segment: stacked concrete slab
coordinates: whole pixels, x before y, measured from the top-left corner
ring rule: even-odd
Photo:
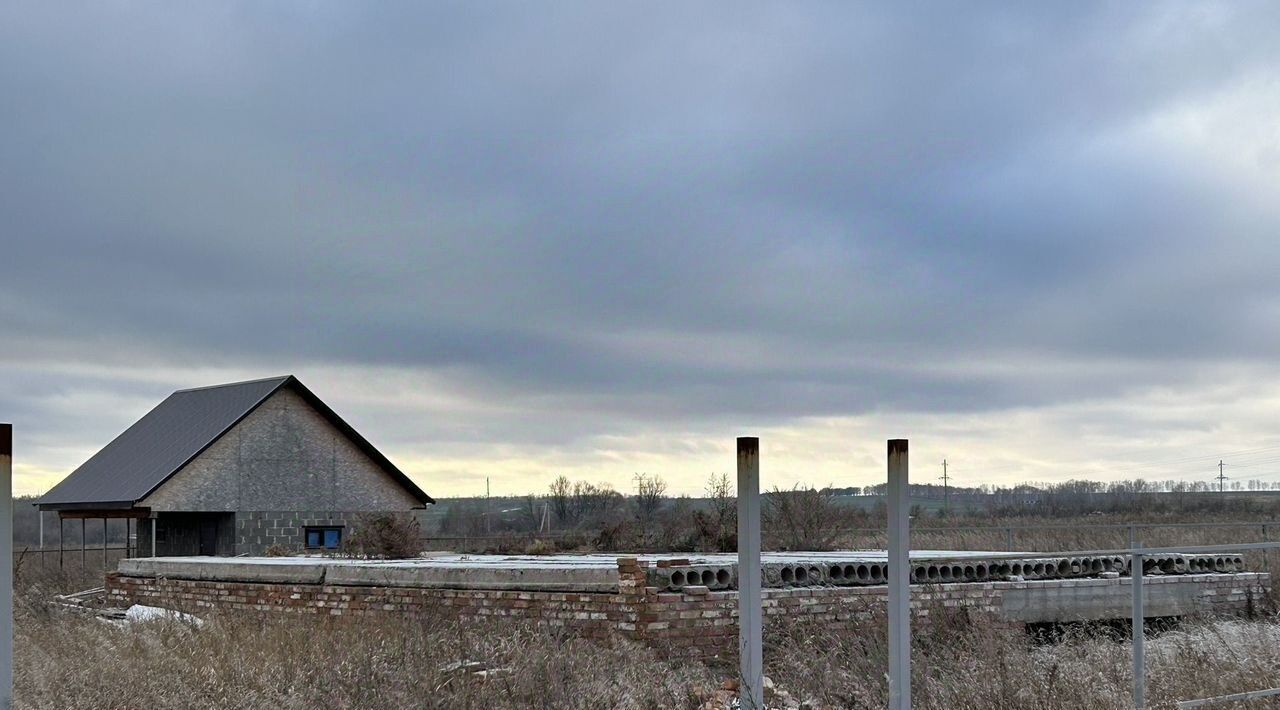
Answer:
[[[984,559],[984,553],[921,552],[912,558],[934,557],[951,558],[945,561],[913,560],[910,578],[914,584],[935,584],[1019,580],[1062,579],[1096,577],[1109,573],[1126,575],[1130,573],[1128,557],[1117,555],[1073,557],[1030,553],[1023,559]],[[867,586],[886,584],[888,565],[882,554],[873,552],[768,554],[762,564],[764,587]],[[737,566],[727,555],[703,558],[660,558],[649,573],[649,585],[668,590],[699,586],[714,590],[736,588]],[[1163,575],[1243,572],[1244,561],[1241,555],[1194,555],[1169,554],[1147,557],[1144,561],[1144,575]],[[993,557],[998,553],[985,553]]]
[[[124,575],[212,581],[458,589],[522,590],[613,593],[620,589],[616,555],[501,556],[441,554],[412,560],[368,560],[328,557],[235,558],[138,558],[122,560],[118,570]],[[937,551],[913,551],[910,578],[915,585],[1020,580],[1052,580],[1129,574],[1128,561],[1124,556],[1068,557],[1034,553],[1015,559],[998,559],[1006,553]],[[771,588],[876,586],[886,584],[888,563],[883,551],[848,551],[844,552],[767,553],[762,556],[763,584]],[[715,591],[736,589],[739,581],[735,554],[712,554],[699,556],[641,555],[636,558],[646,562],[647,585],[670,592],[700,586]],[[1160,555],[1145,558],[1144,575],[1174,575],[1241,572],[1245,568],[1241,555]]]

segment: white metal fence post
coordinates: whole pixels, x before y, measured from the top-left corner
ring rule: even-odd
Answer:
[[[744,710],[764,710],[763,685],[762,631],[760,503],[759,492],[759,439],[754,437],[738,437],[737,442],[738,522],[739,632],[741,705]]]
[[[0,427],[0,505],[4,506],[0,514],[0,708],[11,708],[13,699],[13,508],[12,485],[12,424],[2,423]]]
[[[889,665],[889,710],[908,710],[911,706],[911,660],[909,564],[909,514],[908,441],[904,439],[888,440],[888,539],[889,613],[888,617]]]
[[[1143,594],[1143,574],[1144,556],[1138,551],[1131,556],[1132,608],[1132,617],[1133,695],[1134,707],[1138,710],[1145,709],[1145,638]],[[1134,543],[1133,549],[1139,551],[1142,547],[1141,543]]]

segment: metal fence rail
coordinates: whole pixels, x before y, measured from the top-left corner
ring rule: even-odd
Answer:
[[[1280,695],[1280,688],[1274,688],[1265,690],[1254,691],[1179,702],[1177,706],[1179,710],[1184,710],[1218,704],[1230,703],[1251,700]]]

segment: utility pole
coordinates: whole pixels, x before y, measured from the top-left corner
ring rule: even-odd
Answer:
[[[486,480],[486,501],[484,513],[485,529],[486,534],[490,534],[490,518],[491,512],[490,489],[490,479],[487,475]]]
[[[1225,487],[1224,483],[1227,477],[1225,476],[1224,471],[1225,464],[1221,459],[1218,465],[1220,472],[1217,478],[1220,488],[1220,493],[1225,493]]]
[[[943,474],[939,479],[942,480],[944,488],[944,504],[943,508],[944,512],[949,512],[949,489],[948,485],[949,481],[949,477],[947,473],[947,468],[948,464],[945,458],[942,462]]]

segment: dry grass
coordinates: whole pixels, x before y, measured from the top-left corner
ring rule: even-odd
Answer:
[[[324,618],[214,616],[199,630],[172,622],[150,622],[120,629],[89,618],[51,614],[45,603],[53,594],[102,584],[97,571],[57,573],[26,565],[19,573],[16,618],[16,706],[20,708],[104,707],[209,708],[698,708],[733,666],[664,661],[644,647],[622,640],[588,641],[529,626],[487,626],[427,616],[396,623]],[[1071,633],[1060,644],[1039,644],[1021,631],[971,622],[965,613],[934,609],[928,621],[915,623],[914,706],[926,710],[981,708],[1095,710],[1130,707],[1130,644],[1105,634]],[[1150,707],[1171,709],[1173,701],[1280,686],[1280,623],[1262,602],[1255,620],[1194,620],[1148,641]],[[816,623],[792,623],[767,632],[766,670],[777,685],[816,708],[876,708],[886,706],[886,649],[883,617],[872,617],[858,630],[837,632]],[[1201,530],[1172,531],[1148,544],[1242,541],[1241,531]],[[1082,528],[1062,530],[1036,547],[1110,547]],[[444,670],[456,661],[479,661],[511,671],[487,680]],[[960,531],[937,531],[937,547],[992,547],[991,540],[970,538]]]
[[[373,623],[324,618],[213,617],[199,630],[177,622],[155,621],[118,629],[91,618],[52,616],[33,603],[20,608],[17,631],[16,707],[281,708],[699,708],[729,670],[697,663],[663,661],[642,647],[623,641],[587,641],[525,626],[489,627],[427,617],[403,623]],[[932,622],[917,626],[914,666],[915,707],[925,709],[1003,708],[1100,710],[1129,707],[1129,644],[1103,635],[1076,634],[1055,645],[1038,645],[1021,631],[970,623],[966,616],[936,611]],[[1173,701],[1280,685],[1280,625],[1271,620],[1194,621],[1149,641],[1151,707],[1172,707]],[[877,708],[886,705],[884,620],[873,617],[860,631],[836,633],[814,623],[798,623],[770,632],[765,667],[778,686],[815,708]],[[479,661],[511,671],[488,680],[444,670],[456,661]]]
[[[51,584],[27,585],[16,619],[15,708],[101,707],[106,708],[275,708],[279,709],[448,707],[453,708],[677,708],[698,706],[697,693],[716,684],[710,671],[702,665],[663,662],[646,649],[627,642],[590,642],[542,628],[508,625],[498,628],[428,616],[394,623],[323,617],[290,618],[214,615],[199,629],[174,621],[151,621],[120,628],[87,616],[52,614],[42,603]],[[493,668],[511,669],[488,679],[448,670],[450,663],[478,660]]]
[[[279,708],[284,709],[442,707],[471,708],[658,708],[694,706],[693,689],[711,682],[704,667],[667,664],[628,644],[598,644],[526,628],[508,628],[499,633],[426,618],[405,624],[363,624],[311,619],[270,620],[218,618],[196,631],[176,622],[156,621],[118,630],[92,619],[64,619],[22,627],[18,636],[17,707]],[[490,679],[445,670],[453,661],[477,661],[513,670]]]
[[[1056,644],[1040,644],[1022,631],[971,623],[965,614],[935,609],[930,623],[917,623],[913,640],[913,708],[947,710],[978,708],[1089,710],[1132,708],[1131,645],[1108,631],[1077,629]],[[1280,623],[1270,618],[1257,620],[1192,620],[1173,631],[1148,639],[1148,705],[1154,708],[1172,708],[1177,701],[1280,686]],[[887,705],[887,655],[882,618],[869,621],[866,633],[835,633],[814,624],[798,624],[774,635],[766,662],[772,677],[793,695],[821,707],[877,708]]]

